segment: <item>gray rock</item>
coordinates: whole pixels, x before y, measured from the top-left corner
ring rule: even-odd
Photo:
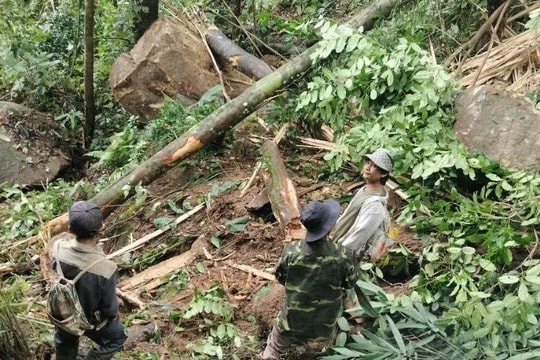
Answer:
[[[208,51],[197,30],[186,21],[181,22],[166,16],[155,21],[135,45],[129,53],[123,53],[116,59],[111,68],[109,78],[109,82],[115,98],[128,112],[147,120],[154,118],[157,114],[163,103],[165,95],[187,105],[191,105],[195,103],[211,88],[221,83]],[[250,79],[236,70],[224,70],[224,79],[227,84],[227,92],[232,97],[236,96],[248,86]],[[237,81],[228,81],[228,75]]]
[[[478,151],[497,161],[503,166],[510,169],[540,169],[540,112],[535,109],[531,101],[523,95],[516,94],[486,86],[481,86],[465,91],[456,101],[456,121],[454,128],[457,137],[472,151]]]
[[[62,135],[63,129],[45,114],[29,109],[17,104],[2,102],[0,106],[0,170],[0,183],[1,187],[14,185],[29,186],[42,185],[56,178],[59,172],[71,163],[67,153],[68,146]]]

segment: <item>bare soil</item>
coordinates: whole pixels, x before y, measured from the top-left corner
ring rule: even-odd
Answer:
[[[260,139],[248,136],[250,129],[239,127],[228,142],[214,145],[197,159],[177,166],[147,187],[148,195],[142,207],[134,206],[134,200],[128,201],[107,218],[104,237],[112,239],[104,244],[107,251],[116,250],[156,230],[155,220],[165,217],[174,218],[179,216],[172,207],[182,208],[187,202],[193,206],[204,201],[209,206],[176,227],[153,239],[142,248],[135,251],[130,259],[117,259],[120,271],[120,282],[147,268],[188,250],[195,239],[207,239],[206,253],[201,254],[192,264],[175,270],[171,275],[188,274],[190,279],[184,287],[178,286],[173,279],[156,289],[146,290],[143,286],[132,292],[148,305],[145,311],[138,310],[134,305],[124,301],[120,310],[130,336],[124,351],[118,357],[126,359],[156,359],[147,354],[159,354],[159,359],[179,359],[196,358],[189,346],[206,341],[209,333],[204,321],[219,319],[212,315],[183,319],[178,314],[190,304],[195,294],[215,286],[224,290],[226,300],[234,305],[234,316],[231,322],[236,326],[243,341],[242,347],[225,349],[225,358],[252,359],[262,350],[273,320],[284,302],[284,288],[279,284],[238,269],[234,265],[245,265],[271,273],[279,259],[284,245],[283,237],[269,205],[256,212],[247,211],[247,206],[265,186],[259,174],[243,196],[242,188],[249,181],[259,160]],[[316,179],[320,156],[304,155],[300,159],[291,145],[283,145],[282,155],[299,194],[300,203],[352,195],[360,183],[338,183]],[[406,228],[400,227],[398,241],[413,253],[419,251],[418,242]],[[412,274],[405,274],[393,283],[380,283],[387,292],[399,293],[407,290],[406,281]],[[233,231],[226,225],[229,220],[249,216],[246,228],[242,231]],[[293,349],[286,359],[305,359],[311,356],[301,349]],[[393,194],[390,205],[393,214],[397,214],[404,203]],[[172,239],[183,239],[163,252],[157,250],[170,243]],[[220,246],[216,247],[209,242],[213,236],[220,238]],[[144,261],[149,252],[159,254]],[[222,192],[216,191],[216,187],[229,188]],[[315,184],[319,185],[316,190],[308,191]],[[209,181],[200,180],[215,174]],[[91,345],[86,341],[83,348]]]

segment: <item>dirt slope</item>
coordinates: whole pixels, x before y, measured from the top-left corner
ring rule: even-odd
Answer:
[[[154,359],[157,353],[160,359],[184,359],[196,357],[189,347],[198,344],[208,344],[209,329],[222,322],[234,324],[242,341],[242,346],[224,349],[224,358],[252,359],[261,350],[273,320],[283,303],[284,295],[282,286],[248,272],[238,269],[237,265],[244,265],[270,273],[279,259],[284,245],[282,235],[268,205],[256,213],[249,212],[246,207],[265,186],[259,175],[242,197],[242,189],[251,177],[257,162],[259,142],[252,142],[246,135],[236,131],[231,146],[222,144],[201,154],[201,158],[209,160],[182,164],[151,184],[142,208],[135,207],[132,201],[119,208],[107,220],[104,236],[112,240],[105,243],[106,251],[115,250],[156,230],[156,223],[161,219],[178,217],[177,209],[205,202],[207,207],[173,229],[152,240],[130,256],[123,256],[117,259],[121,273],[120,282],[147,268],[188,250],[196,238],[206,242],[206,250],[192,264],[175,270],[162,286],[149,290],[142,286],[130,291],[149,305],[146,310],[137,310],[132,304],[124,302],[122,308],[124,323],[128,326],[129,339],[122,356],[129,359]],[[332,197],[339,199],[353,193],[358,183],[335,183],[318,181],[316,171],[319,165],[317,157],[308,156],[300,158],[290,156],[285,161],[299,194],[317,182],[321,187],[300,197],[301,205],[313,200],[323,200]],[[201,312],[189,319],[182,319],[182,310],[189,309],[194,299],[209,290],[221,288],[226,301],[233,305],[231,318],[225,322],[223,316]],[[248,217],[244,230],[231,228],[228,221]],[[400,233],[401,242],[415,242],[404,228]],[[308,358],[299,350],[288,355],[288,359]],[[393,197],[392,208],[398,211],[402,203]],[[401,283],[389,286],[402,291]],[[293,149],[289,148],[281,153],[291,154]]]

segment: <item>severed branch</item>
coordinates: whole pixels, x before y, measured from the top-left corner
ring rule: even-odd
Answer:
[[[116,291],[117,296],[118,296],[124,300],[137,306],[138,308],[143,309],[148,305],[145,303],[135,295],[122,291],[121,290],[117,288]]]
[[[243,197],[255,179],[257,174],[262,166],[262,162],[260,160],[257,164],[253,173],[247,184],[244,187],[241,192],[240,197],[241,198]],[[277,144],[281,141],[289,127],[290,127],[290,123],[285,123],[279,130],[276,134],[273,141]]]
[[[273,72],[272,68],[265,62],[242,49],[232,41],[216,27],[212,25],[207,29],[206,40],[209,46],[215,54],[216,54],[223,60],[234,68],[236,68],[243,73],[256,80],[258,80]]]
[[[444,63],[444,67],[450,67],[450,65],[454,60],[462,51],[466,50],[466,54],[464,59],[467,59],[474,48],[478,42],[494,21],[499,18],[503,10],[504,5],[496,9],[491,15],[484,24],[483,24],[472,38],[458,47],[447,59]],[[464,60],[462,60],[457,70],[459,70]]]
[[[294,185],[288,174],[287,169],[281,157],[276,143],[272,141],[268,140],[263,143],[262,149],[262,153],[264,161],[267,165],[267,170],[263,175],[273,213],[281,228],[284,233],[285,241],[290,241],[293,239],[300,239],[304,237],[304,228],[300,221],[300,208],[298,199]]]
[[[227,265],[232,267],[243,271],[268,280],[275,282],[277,282],[277,281],[274,275],[265,271],[257,269],[251,266],[247,265],[238,264],[232,263],[227,263]]]
[[[206,206],[203,204],[199,204],[187,213],[183,214],[170,224],[149,234],[148,234],[136,241],[108,255],[108,258],[112,258],[120,256],[127,252],[135,250],[139,248],[144,244],[154,238],[160,235],[181,223],[189,218],[193,215],[198,212]]]
[[[165,276],[180,268],[190,264],[200,255],[204,255],[204,248],[209,244],[202,235],[192,244],[191,249],[179,255],[161,262],[131,277],[120,282],[118,286],[124,291],[141,287],[140,288],[147,291],[154,289],[167,282]]]

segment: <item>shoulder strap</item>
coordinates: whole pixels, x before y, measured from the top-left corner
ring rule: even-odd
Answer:
[[[58,239],[56,242],[56,248],[55,246],[56,252],[56,270],[57,274],[61,277],[64,277],[64,275],[61,267],[59,255],[60,243],[63,239]]]
[[[74,285],[91,267],[92,267],[99,262],[108,258],[109,257],[105,256],[96,260],[80,271],[72,281]],[[57,264],[56,268],[57,272],[60,277],[64,277],[64,275],[61,266],[59,254],[60,245],[60,241],[63,239],[59,239],[56,244],[56,260]]]
[[[108,257],[103,257],[101,258],[96,260],[90,264],[78,273],[74,279],[72,280],[74,284],[79,280],[84,273],[85,273],[92,267],[96,264],[103,260],[104,260]]]

